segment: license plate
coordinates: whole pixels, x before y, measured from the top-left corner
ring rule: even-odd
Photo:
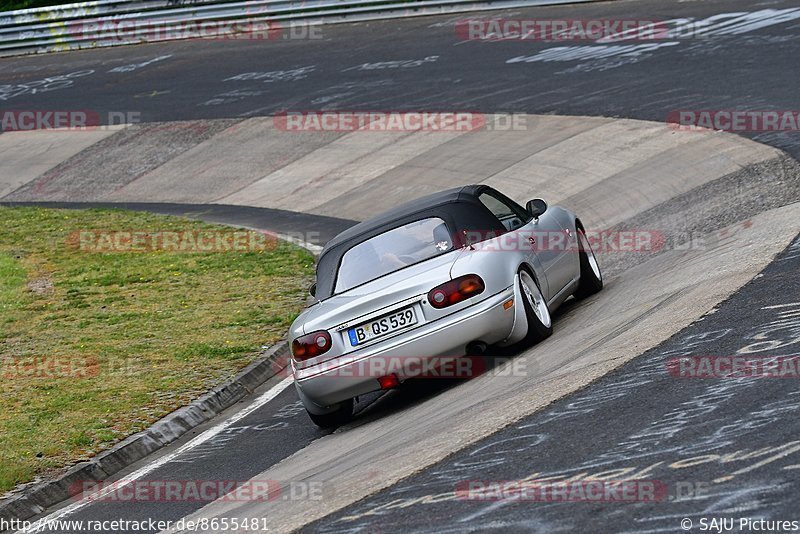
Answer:
[[[393,313],[379,318],[348,330],[350,344],[354,347],[372,340],[386,335],[417,323],[417,319],[415,314],[413,308],[406,308]]]

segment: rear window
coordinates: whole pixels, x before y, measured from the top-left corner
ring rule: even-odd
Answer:
[[[334,292],[339,293],[416,263],[426,260],[452,250],[453,242],[451,235],[444,221],[440,218],[432,217],[406,224],[378,235],[356,245],[344,254],[338,272]]]

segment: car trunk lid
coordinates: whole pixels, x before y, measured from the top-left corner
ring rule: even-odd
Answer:
[[[359,324],[376,316],[401,308],[406,304],[426,294],[434,287],[451,279],[450,272],[453,264],[460,254],[460,250],[453,251],[404,268],[329,298],[315,305],[310,309],[304,323],[305,331],[309,332],[321,329],[332,330],[339,330]],[[424,317],[418,317],[420,322],[424,321]]]

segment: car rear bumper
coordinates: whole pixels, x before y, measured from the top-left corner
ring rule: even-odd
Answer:
[[[498,343],[509,337],[514,324],[515,308],[523,304],[515,300],[511,307],[505,308],[503,304],[515,297],[513,287],[509,287],[499,293],[452,314],[362,350],[327,361],[320,365],[299,370],[293,369],[298,393],[306,408],[315,413],[323,414],[344,400],[382,389],[377,378],[395,373],[401,381],[422,374],[426,376],[467,377],[472,373],[479,374],[478,370],[471,368],[471,362],[458,361],[457,357],[464,356],[468,343],[478,340],[488,344]],[[438,364],[444,365],[441,373],[432,371],[432,367]]]

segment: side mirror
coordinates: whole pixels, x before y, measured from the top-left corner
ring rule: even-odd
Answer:
[[[526,206],[527,211],[535,218],[539,218],[542,214],[546,212],[547,208],[547,203],[542,199],[538,198],[529,201]]]
[[[315,296],[316,294],[317,285],[318,284],[314,283],[309,287],[309,292],[311,296]]]

